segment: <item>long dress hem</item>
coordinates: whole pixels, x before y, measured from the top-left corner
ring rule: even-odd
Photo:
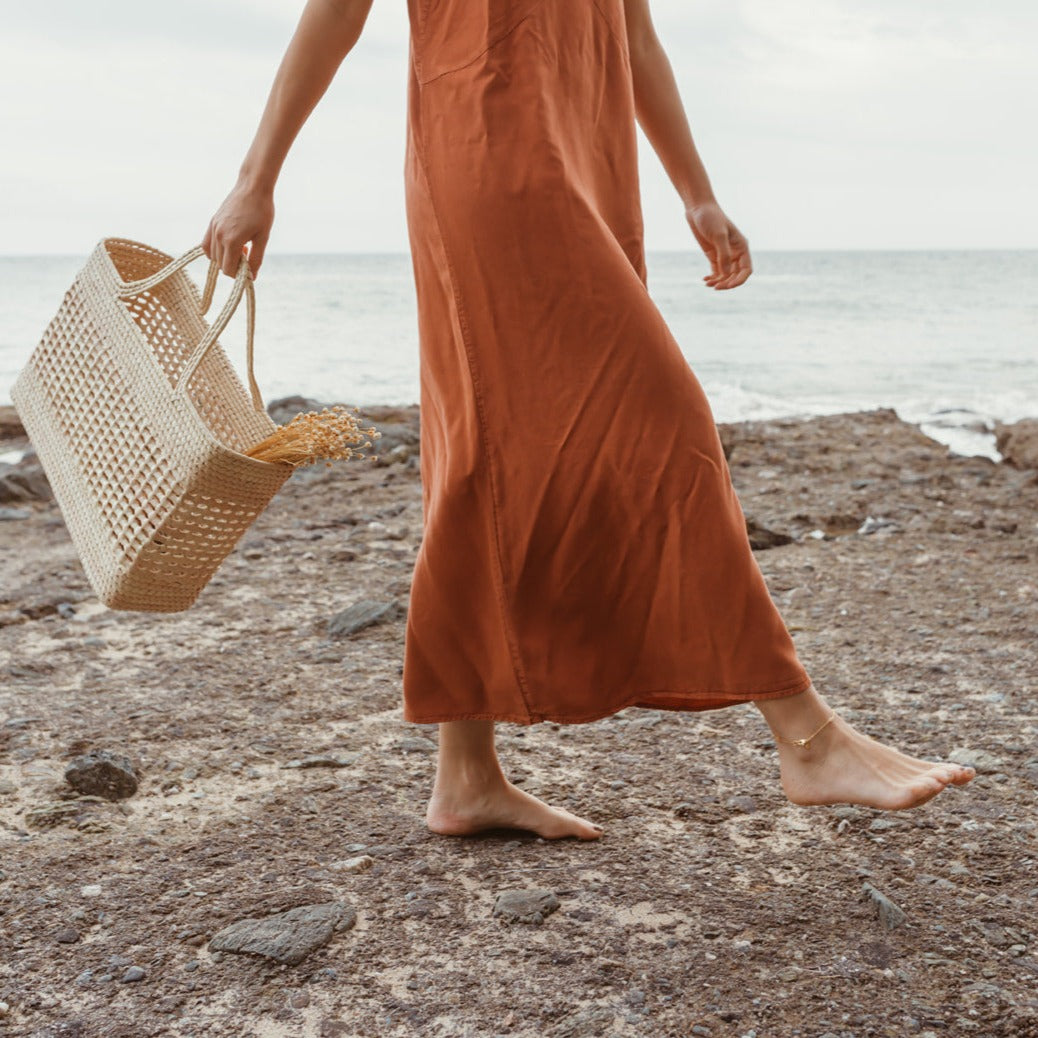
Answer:
[[[746,692],[703,690],[689,690],[681,691],[659,690],[636,693],[625,701],[610,701],[609,705],[593,712],[579,715],[531,712],[525,715],[494,712],[419,715],[405,709],[403,715],[405,721],[418,724],[446,723],[463,720],[481,720],[528,725],[544,722],[576,724],[600,720],[629,707],[694,712],[725,708],[739,703],[782,698],[806,691],[811,685],[811,679],[801,677],[777,687]]]

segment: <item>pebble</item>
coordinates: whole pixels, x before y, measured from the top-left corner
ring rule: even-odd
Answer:
[[[56,942],[68,944],[75,943],[80,939],[80,935],[78,931],[71,927],[65,927],[60,929],[55,933],[54,938]]]
[[[513,922],[540,924],[546,916],[560,907],[560,902],[552,891],[539,888],[502,891],[498,894],[493,907],[492,916],[502,918],[508,922]]]
[[[862,534],[871,534],[883,528],[892,527],[897,525],[896,521],[885,517],[874,517],[869,514],[857,529],[857,533]]]
[[[129,757],[104,750],[98,750],[76,757],[65,769],[64,776],[69,785],[82,794],[99,796],[112,801],[124,799],[134,794],[138,787],[138,779]]]
[[[257,955],[288,965],[296,965],[314,951],[326,945],[336,932],[352,928],[356,921],[356,912],[342,901],[300,906],[264,917],[243,919],[226,927],[213,936],[208,945],[210,951]]]
[[[121,978],[121,982],[135,982],[143,980],[146,975],[144,969],[138,966],[134,965],[127,968]]]
[[[406,737],[397,741],[396,746],[405,752],[412,752],[433,753],[438,749],[437,744],[428,739],[421,737]]]
[[[364,854],[346,859],[334,866],[339,870],[347,872],[357,872],[369,869],[374,864],[374,857]]]
[[[735,812],[749,814],[756,812],[757,808],[757,803],[753,797],[746,795],[732,796],[726,801],[728,808]]]
[[[905,922],[907,916],[899,907],[884,894],[868,882],[862,885],[863,894],[875,903],[879,919],[887,930],[892,930]]]
[[[291,760],[281,766],[282,769],[303,769],[323,767],[334,768],[348,767],[356,763],[359,758],[359,754],[353,753],[339,755],[317,754],[298,759]]]
[[[982,749],[957,748],[947,755],[947,760],[961,765],[974,767],[979,774],[999,772],[1006,764],[1001,757]]]
[[[102,886],[99,884],[91,884],[82,887],[80,891],[81,895],[85,897],[94,897],[102,895]]]
[[[362,599],[330,618],[327,623],[327,633],[330,638],[347,637],[371,625],[396,618],[399,612],[398,603],[394,600],[374,600]]]

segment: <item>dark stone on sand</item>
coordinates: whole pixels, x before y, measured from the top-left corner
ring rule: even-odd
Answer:
[[[748,814],[754,813],[757,809],[757,804],[753,797],[746,795],[739,795],[728,798],[727,805],[733,812]]]
[[[46,476],[40,464],[29,464],[17,468],[0,477],[0,504],[19,503],[29,501],[49,501],[53,499],[53,494]]]
[[[1014,467],[1022,469],[1038,469],[1038,418],[1027,418],[1011,424],[995,423],[996,447],[1002,457],[1002,461]]]
[[[80,938],[80,933],[72,927],[63,927],[54,934],[54,940],[58,943],[69,944],[76,943]]]
[[[551,890],[535,888],[526,890],[509,890],[500,892],[495,900],[492,916],[501,918],[510,923],[527,923],[540,924],[546,916],[560,907],[560,902]]]
[[[862,886],[863,894],[875,904],[878,917],[883,925],[888,930],[892,930],[899,926],[906,921],[907,917],[903,910],[885,895],[871,884],[866,882]]]
[[[0,405],[0,441],[15,440],[25,438],[26,433],[19,416],[13,405]]]
[[[617,1017],[613,1008],[607,1005],[594,1005],[581,1010],[563,1020],[549,1032],[551,1038],[596,1038],[613,1033]]]
[[[66,767],[64,776],[69,785],[82,794],[98,796],[114,801],[132,796],[138,789],[138,779],[131,761],[127,757],[104,750],[99,750],[77,757]]]
[[[421,737],[405,737],[400,739],[395,743],[396,747],[406,752],[434,753],[438,747],[436,743],[428,739]]]
[[[322,767],[333,768],[339,768],[353,765],[358,760],[359,754],[345,754],[339,755],[318,754],[291,760],[281,766],[282,769],[305,769]]]
[[[894,520],[886,517],[875,517],[868,515],[857,529],[857,533],[866,535],[874,533],[882,529],[890,527],[897,527],[898,523]]]
[[[106,749],[97,749],[74,760],[64,771],[65,781],[75,790],[88,796],[100,796],[108,800],[121,800],[137,792],[137,774],[129,757],[111,753]]]
[[[793,539],[790,535],[768,529],[761,525],[753,517],[745,517],[747,533],[752,550],[764,550],[774,547],[791,543]]]
[[[329,942],[335,933],[352,928],[356,922],[356,911],[340,901],[322,904],[304,905],[261,918],[247,918],[234,923],[219,931],[208,943],[209,950],[261,956],[286,965],[295,965]]]
[[[394,601],[361,599],[328,620],[327,633],[330,638],[347,637],[371,625],[396,618],[399,611],[398,603]]]
[[[1004,760],[1000,757],[983,749],[963,748],[958,748],[953,750],[947,755],[947,759],[953,763],[975,768],[978,774],[987,774],[996,773],[1004,767]]]

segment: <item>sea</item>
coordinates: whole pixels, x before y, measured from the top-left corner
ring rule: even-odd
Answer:
[[[695,250],[647,254],[648,288],[707,395],[717,422],[825,414],[888,407],[958,454],[997,457],[993,424],[1038,416],[1038,251],[759,251],[750,280],[736,290],[717,292],[702,284],[707,264]],[[293,394],[357,405],[419,403],[419,354],[415,293],[409,253],[267,255],[256,283],[255,372],[266,401]],[[0,403],[10,403],[10,388],[86,256],[0,257]],[[240,372],[244,370],[244,304],[220,340]],[[203,282],[208,262],[203,256],[187,269],[196,282]],[[221,276],[211,315],[216,313],[232,281]]]

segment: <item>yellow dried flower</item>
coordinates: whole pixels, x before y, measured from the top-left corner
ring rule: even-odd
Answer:
[[[324,460],[329,467],[332,461],[366,456],[354,447],[366,435],[376,439],[382,435],[374,427],[360,428],[355,415],[360,407],[349,408],[344,405],[336,404],[318,411],[301,413],[286,424],[278,427],[273,433],[247,451],[247,455],[262,461],[300,466]],[[370,440],[363,443],[362,447],[372,447]]]

